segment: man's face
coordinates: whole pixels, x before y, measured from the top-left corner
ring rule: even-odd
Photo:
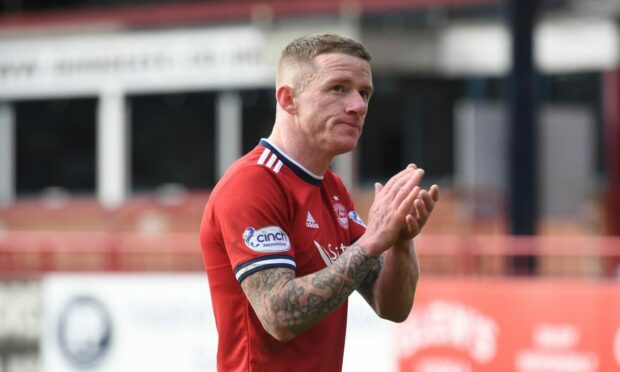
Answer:
[[[311,77],[297,93],[295,98],[297,110],[297,124],[308,144],[324,154],[329,154],[333,156],[351,151],[355,148],[362,131],[370,97],[372,93],[372,77],[369,63],[361,58],[339,53],[320,54],[314,58],[314,69]]]

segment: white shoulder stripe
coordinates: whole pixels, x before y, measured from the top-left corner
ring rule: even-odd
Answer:
[[[274,170],[275,173],[278,173],[283,165],[283,162],[279,160],[278,161],[275,166],[273,170]]]
[[[291,266],[296,267],[295,261],[291,258],[275,258],[271,259],[267,259],[255,262],[251,264],[244,267],[235,273],[237,280],[240,280],[248,271],[253,270],[260,267],[265,266],[277,264],[283,264]]]
[[[267,148],[265,148],[265,149],[259,158],[257,162],[257,164],[261,164],[260,165],[264,164],[264,163],[266,159],[270,153],[270,150]]]
[[[277,158],[276,154],[272,154],[267,163],[266,164],[266,165],[269,169],[274,164],[277,159]]]
[[[300,169],[311,177],[319,181],[323,179],[323,176],[320,176],[313,173],[289,156],[281,149],[277,146],[269,141],[268,139],[262,138],[261,141],[265,141],[266,142],[276,150],[278,151],[280,155]]]
[[[278,157],[276,153],[274,153],[266,147],[258,159],[257,164],[265,166],[272,169],[275,173],[279,173],[279,172],[283,165],[283,163]]]

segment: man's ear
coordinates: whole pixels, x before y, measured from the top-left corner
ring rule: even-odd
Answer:
[[[292,115],[296,114],[297,112],[294,96],[294,89],[290,86],[286,85],[282,85],[277,88],[276,95],[276,99],[278,104],[283,110]]]

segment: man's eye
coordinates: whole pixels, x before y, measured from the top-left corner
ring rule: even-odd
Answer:
[[[347,89],[343,86],[341,85],[337,85],[332,88],[332,89],[337,92],[345,92],[346,90]]]

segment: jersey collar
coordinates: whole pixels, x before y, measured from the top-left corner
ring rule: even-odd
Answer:
[[[289,156],[276,146],[263,137],[259,143],[262,146],[269,149],[272,152],[289,168],[298,176],[305,181],[313,185],[317,186],[321,186],[323,176],[316,175],[304,167]]]

